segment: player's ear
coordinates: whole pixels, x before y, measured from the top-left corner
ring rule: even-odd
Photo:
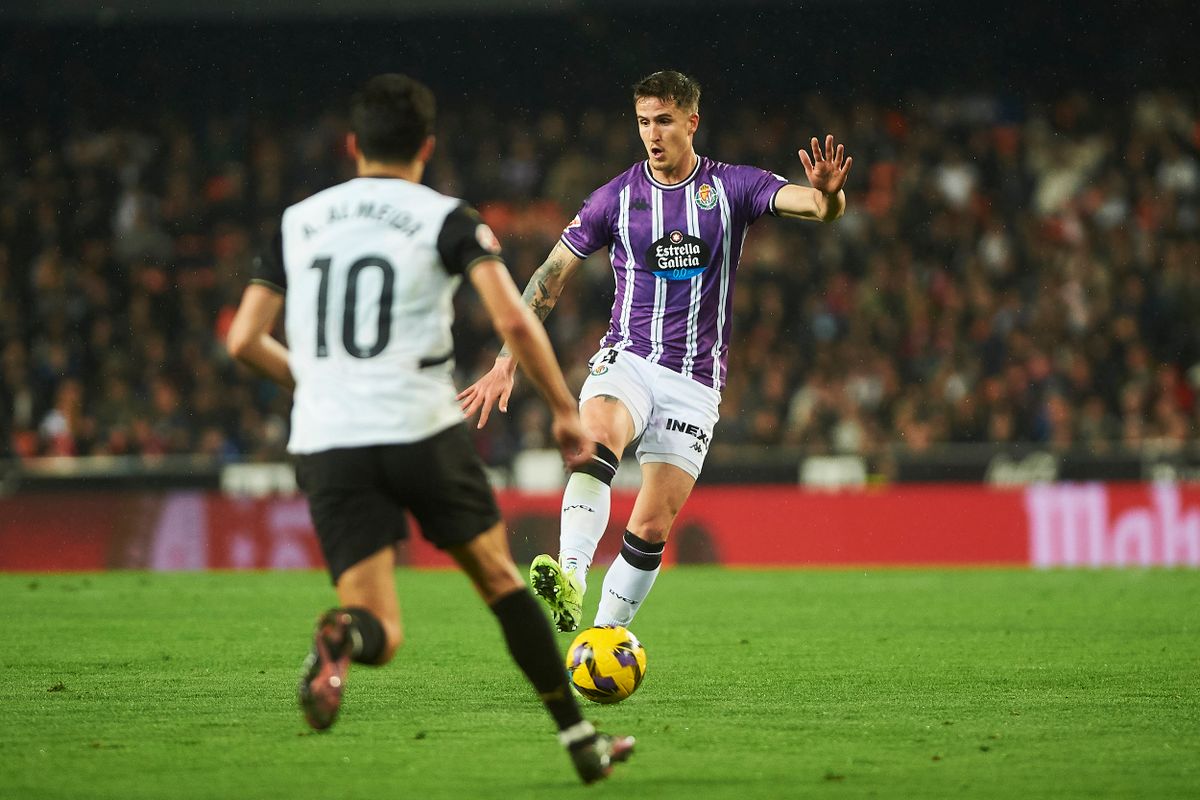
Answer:
[[[352,159],[357,159],[360,154],[360,152],[358,148],[356,135],[352,132],[346,134],[345,143],[346,154]]]
[[[435,149],[436,143],[436,138],[430,134],[425,140],[418,151],[417,155],[417,159],[423,163],[428,163],[431,159]]]
[[[700,117],[697,111],[688,116],[688,129],[689,135],[695,134],[698,128],[699,121]]]

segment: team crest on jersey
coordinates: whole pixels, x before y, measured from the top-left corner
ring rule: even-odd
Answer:
[[[570,222],[567,226],[565,230],[569,230],[581,227],[582,222],[580,216],[576,215]]]
[[[489,252],[496,254],[500,253],[501,249],[500,243],[488,224],[480,223],[476,228],[475,232],[476,238],[481,247]]]
[[[707,267],[711,258],[710,247],[701,239],[678,230],[674,230],[650,245],[645,254],[645,262],[649,269],[658,277],[672,281],[689,279],[702,273]]]
[[[703,210],[711,210],[717,205],[718,197],[716,192],[710,184],[703,183],[696,189],[695,196],[696,205]]]

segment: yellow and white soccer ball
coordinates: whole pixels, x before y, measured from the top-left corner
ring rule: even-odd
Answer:
[[[567,652],[566,665],[571,682],[581,695],[592,701],[605,704],[616,703],[630,696],[639,686],[645,675],[647,663],[646,653],[641,643],[628,629],[620,626],[602,626],[585,629],[574,639]]]

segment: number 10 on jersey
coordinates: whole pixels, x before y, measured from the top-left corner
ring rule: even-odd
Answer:
[[[387,346],[391,336],[392,306],[396,271],[387,259],[377,256],[366,256],[354,262],[348,270],[344,292],[342,323],[342,344],[348,354],[356,358],[365,359],[379,355]],[[378,314],[375,341],[368,347],[360,346],[355,337],[357,315],[359,311],[359,283],[361,275],[367,269],[377,269],[381,271],[382,281],[380,295],[377,301]],[[312,263],[311,268],[320,271],[320,281],[317,299],[317,321],[316,354],[318,358],[328,357],[327,316],[331,278],[332,257],[320,257]]]

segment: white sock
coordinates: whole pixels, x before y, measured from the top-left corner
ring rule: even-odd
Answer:
[[[586,577],[592,563],[595,551],[608,525],[611,500],[611,490],[608,484],[586,473],[576,472],[570,475],[563,497],[561,524],[559,561],[566,570],[574,569],[586,591]]]
[[[594,625],[629,625],[649,593],[661,568],[663,544],[654,545],[640,539],[627,531],[624,540],[622,550],[615,559],[604,579],[601,597]]]

